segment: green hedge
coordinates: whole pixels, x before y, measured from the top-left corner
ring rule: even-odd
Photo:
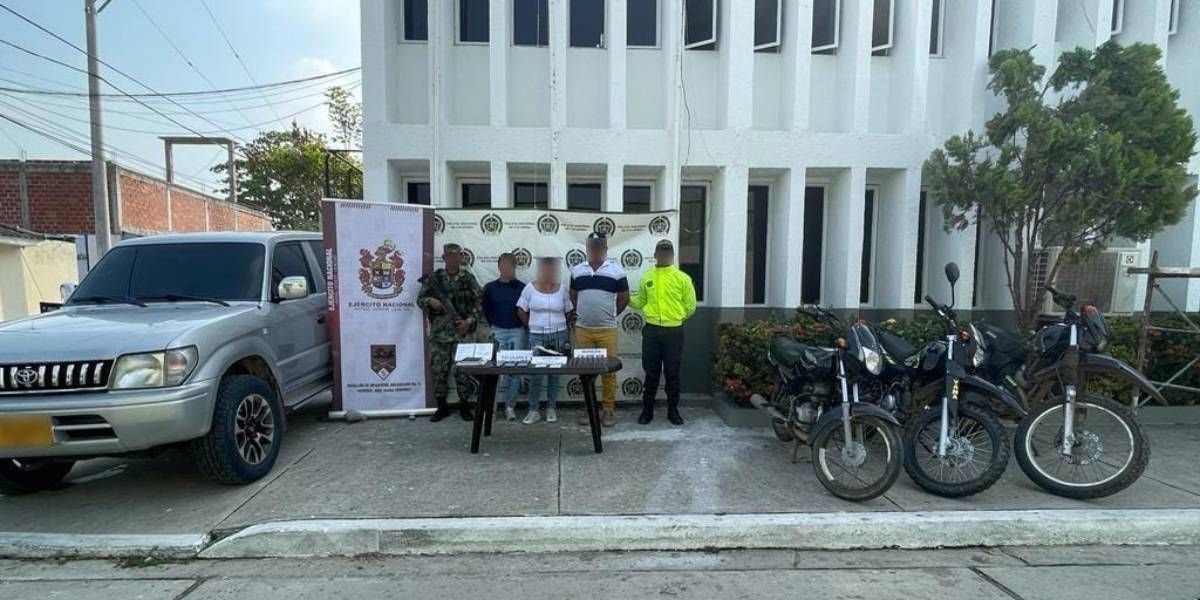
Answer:
[[[717,346],[714,358],[714,373],[718,387],[737,401],[745,404],[753,393],[770,395],[774,382],[774,373],[765,358],[768,341],[773,333],[789,333],[804,343],[820,346],[831,346],[831,328],[799,313],[791,321],[753,321],[741,323],[723,323],[719,325]],[[1164,381],[1189,362],[1200,350],[1200,336],[1169,332],[1151,332],[1151,359],[1147,370],[1150,380]],[[912,320],[886,320],[876,326],[892,332],[919,347],[941,337],[943,330],[941,320],[929,317],[919,317]],[[1130,317],[1108,317],[1112,333],[1108,353],[1133,365],[1136,357],[1138,320]],[[1089,390],[1127,401],[1130,392],[1124,384],[1114,381],[1096,380],[1089,383]],[[1163,393],[1172,405],[1200,404],[1200,394],[1177,391]],[[1174,382],[1200,388],[1200,362]],[[1179,317],[1154,318],[1154,325],[1185,329],[1188,325]]]

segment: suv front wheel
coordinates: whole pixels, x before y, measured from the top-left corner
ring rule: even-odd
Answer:
[[[270,472],[276,460],[283,438],[283,417],[273,391],[267,382],[252,375],[230,375],[222,380],[217,396],[211,429],[205,436],[192,441],[191,450],[194,460],[201,471],[212,480],[225,485],[242,485],[258,480]]]

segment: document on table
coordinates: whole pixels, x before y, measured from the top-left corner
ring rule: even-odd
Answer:
[[[493,344],[489,343],[471,344],[461,343],[457,345],[455,357],[455,363],[477,364],[490,362],[493,356],[494,348]]]
[[[532,366],[537,367],[565,367],[568,361],[567,357],[563,356],[534,356],[531,361]]]

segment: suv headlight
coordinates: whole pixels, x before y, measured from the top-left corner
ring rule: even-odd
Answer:
[[[184,382],[191,373],[197,363],[198,353],[195,347],[182,348],[156,352],[124,355],[119,358],[114,367],[111,379],[111,389],[140,389],[178,386]]]
[[[863,357],[862,355],[863,364],[872,375],[879,375],[882,370],[882,358],[880,354],[871,349],[864,346],[862,349]]]

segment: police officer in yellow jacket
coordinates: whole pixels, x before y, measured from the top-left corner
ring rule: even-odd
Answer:
[[[668,420],[675,425],[683,425],[683,420],[678,410],[680,391],[680,368],[684,339],[682,327],[684,321],[694,314],[696,307],[696,294],[691,278],[674,264],[674,248],[669,240],[661,240],[656,245],[654,253],[656,266],[642,275],[637,293],[630,299],[630,306],[642,311],[645,319],[642,346],[642,358],[645,375],[642,412],[638,419],[638,424],[649,424],[653,418],[655,398],[659,384],[660,374],[664,374],[668,406]]]

